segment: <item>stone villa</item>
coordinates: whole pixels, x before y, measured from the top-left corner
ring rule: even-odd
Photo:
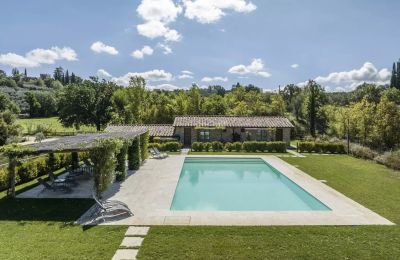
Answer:
[[[203,142],[216,141],[228,142],[243,141],[285,141],[289,146],[291,131],[294,126],[286,117],[266,116],[192,116],[179,116],[175,117],[174,123],[170,125],[166,124],[132,125],[110,125],[105,130],[109,132],[121,132],[143,130],[149,130],[150,137],[171,138],[177,138],[184,146],[189,146],[194,142],[199,141]]]

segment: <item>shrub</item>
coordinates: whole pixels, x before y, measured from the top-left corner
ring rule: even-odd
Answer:
[[[247,152],[256,152],[257,150],[257,142],[253,141],[246,141],[244,142],[243,143],[243,150],[245,150]]]
[[[140,151],[141,155],[140,157],[143,161],[149,157],[148,151],[149,135],[149,131],[147,131],[147,132],[141,135],[140,136]]]
[[[115,179],[117,182],[121,182],[125,180],[126,178],[126,172],[127,171],[123,172],[116,171],[115,174]]]
[[[378,153],[367,147],[362,146],[360,145],[352,144],[350,147],[350,154],[355,157],[364,159],[368,159],[372,160],[379,155],[378,154]]]
[[[235,142],[231,145],[233,146],[233,150],[237,152],[240,152],[242,149],[242,143],[240,142]]]
[[[388,167],[396,170],[400,170],[400,150],[399,150],[395,152],[389,152],[379,156],[375,157],[375,159],[374,160],[381,164],[382,164]]]
[[[211,149],[211,143],[203,143],[203,149],[206,153],[207,152]]]
[[[160,145],[160,149],[163,151],[170,151],[175,152],[180,150],[181,146],[182,145],[178,142],[174,141],[173,142],[169,142],[163,143]]]
[[[283,153],[286,152],[286,143],[281,141],[277,141],[275,142],[268,142],[267,145],[268,145],[272,148],[267,150],[270,152],[275,151],[275,152],[279,152]]]
[[[223,147],[223,143],[218,141],[215,141],[211,143],[212,149],[214,152],[218,152],[223,151],[224,145]]]
[[[128,147],[128,169],[131,170],[138,170],[140,166],[141,156],[140,149],[139,138],[135,138],[132,142]]]
[[[158,143],[149,143],[148,146],[148,148],[157,148],[158,150],[162,150],[162,144]]]
[[[203,149],[203,144],[200,142],[193,142],[191,146],[191,150],[195,152],[201,152]]]
[[[6,189],[8,186],[8,174],[7,169],[3,167],[4,168],[0,168],[0,191]]]
[[[321,153],[345,153],[345,148],[343,143],[338,142],[338,143],[318,142],[299,142],[297,146],[300,153],[301,152],[306,152],[310,153],[314,152]]]
[[[225,150],[226,150],[230,152],[233,150],[233,144],[229,142],[225,143],[225,148],[224,146]]]
[[[118,181],[122,181],[125,180],[126,172],[126,161],[128,149],[128,145],[126,144],[124,144],[120,150],[116,155],[117,164],[115,170],[115,171],[120,173],[120,174]]]

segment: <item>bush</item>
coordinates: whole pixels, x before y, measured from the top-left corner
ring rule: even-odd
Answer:
[[[319,153],[345,153],[345,148],[344,144],[339,142],[335,143],[321,142],[299,142],[297,145],[299,152],[306,152],[310,153],[314,152]]]
[[[44,156],[33,158],[22,162],[19,166],[16,167],[16,185],[21,184],[32,180],[43,175],[48,174],[49,170],[49,163],[49,159]],[[50,162],[51,164],[55,164],[53,170],[62,168],[69,165],[71,156],[69,152],[69,154],[60,153],[58,154],[54,154],[54,162]],[[0,191],[8,188],[8,172],[6,167],[2,167],[0,170]]]
[[[215,152],[219,152],[223,151],[224,147],[222,142],[216,141],[215,141],[211,143],[212,149]]]
[[[7,169],[3,167],[4,168],[0,168],[0,191],[6,189],[8,186],[8,174]]]
[[[125,180],[126,172],[126,162],[128,149],[128,145],[126,144],[124,144],[120,150],[116,155],[117,164],[115,169],[116,173],[116,175],[118,171],[120,174],[118,181],[122,181]]]
[[[275,142],[267,142],[267,148],[268,146],[271,147],[267,150],[270,152],[274,152],[273,151],[282,153],[286,152],[286,143],[281,141],[277,141]]]
[[[350,147],[350,154],[355,157],[359,158],[372,160],[379,155],[378,154],[378,153],[367,147],[362,146],[360,145],[352,144]]]
[[[257,142],[253,141],[246,141],[244,142],[243,143],[243,150],[245,150],[247,152],[256,152],[257,150]]]
[[[123,172],[116,171],[115,174],[115,179],[117,182],[121,182],[125,180],[126,178],[126,172],[127,171]]]
[[[140,146],[139,141],[140,143],[139,138],[135,138],[132,142],[128,147],[128,169],[131,170],[138,170],[140,166],[141,158]]]
[[[193,142],[191,146],[191,150],[195,152],[199,152],[203,151],[203,143],[199,142]]]
[[[176,152],[180,150],[181,146],[181,144],[180,143],[176,141],[171,141],[173,142],[167,142],[162,144],[161,146],[161,150],[166,151]]]
[[[157,148],[158,150],[162,150],[162,144],[158,143],[149,143],[148,148]]]
[[[235,142],[231,145],[233,146],[233,150],[237,152],[240,152],[242,149],[242,143],[240,142]]]
[[[225,150],[229,151],[230,153],[233,149],[233,144],[229,142],[225,143],[225,147],[224,145]]]
[[[203,143],[203,149],[205,152],[209,152],[209,151],[211,148],[211,143]]]
[[[382,155],[380,155],[374,158],[375,161],[388,167],[396,170],[400,170],[400,150],[399,150],[395,152],[388,152]]]

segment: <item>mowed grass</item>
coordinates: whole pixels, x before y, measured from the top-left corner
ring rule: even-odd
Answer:
[[[138,259],[400,259],[400,227],[396,226],[302,226],[276,227],[188,227],[158,226],[152,227],[139,252]],[[358,202],[396,223],[400,225],[400,172],[391,170],[372,162],[353,158],[345,155],[321,156],[309,155],[305,158],[282,158],[315,178],[328,180],[327,184]]]
[[[77,219],[93,204],[93,200],[85,199],[19,199],[14,200],[2,199],[0,203],[0,259],[107,259],[111,259],[123,238],[126,227],[120,226],[105,226],[85,227],[72,224]]]
[[[28,134],[33,131],[39,127],[43,129],[47,129],[51,132],[60,132],[58,133],[67,132],[77,132],[76,128],[70,127],[64,127],[60,122],[57,117],[52,117],[48,118],[33,118],[21,119],[17,119],[17,123],[21,125],[23,128],[23,132],[24,134]],[[81,126],[80,130],[78,131],[85,132],[95,132],[97,128],[90,126]]]

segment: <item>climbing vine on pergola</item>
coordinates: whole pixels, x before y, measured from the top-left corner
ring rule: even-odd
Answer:
[[[29,146],[11,145],[4,146],[0,148],[0,152],[2,152],[8,157],[9,161],[8,171],[9,187],[7,193],[9,197],[15,197],[15,186],[16,168],[19,163],[19,159],[30,154],[57,153],[88,151],[91,159],[94,164],[94,175],[95,191],[99,196],[111,183],[116,163],[115,153],[116,155],[122,147],[124,142],[131,143],[139,139],[141,135],[145,135],[146,131],[142,131],[121,132],[86,134],[82,134],[74,136],[63,137],[53,141],[38,143]]]

